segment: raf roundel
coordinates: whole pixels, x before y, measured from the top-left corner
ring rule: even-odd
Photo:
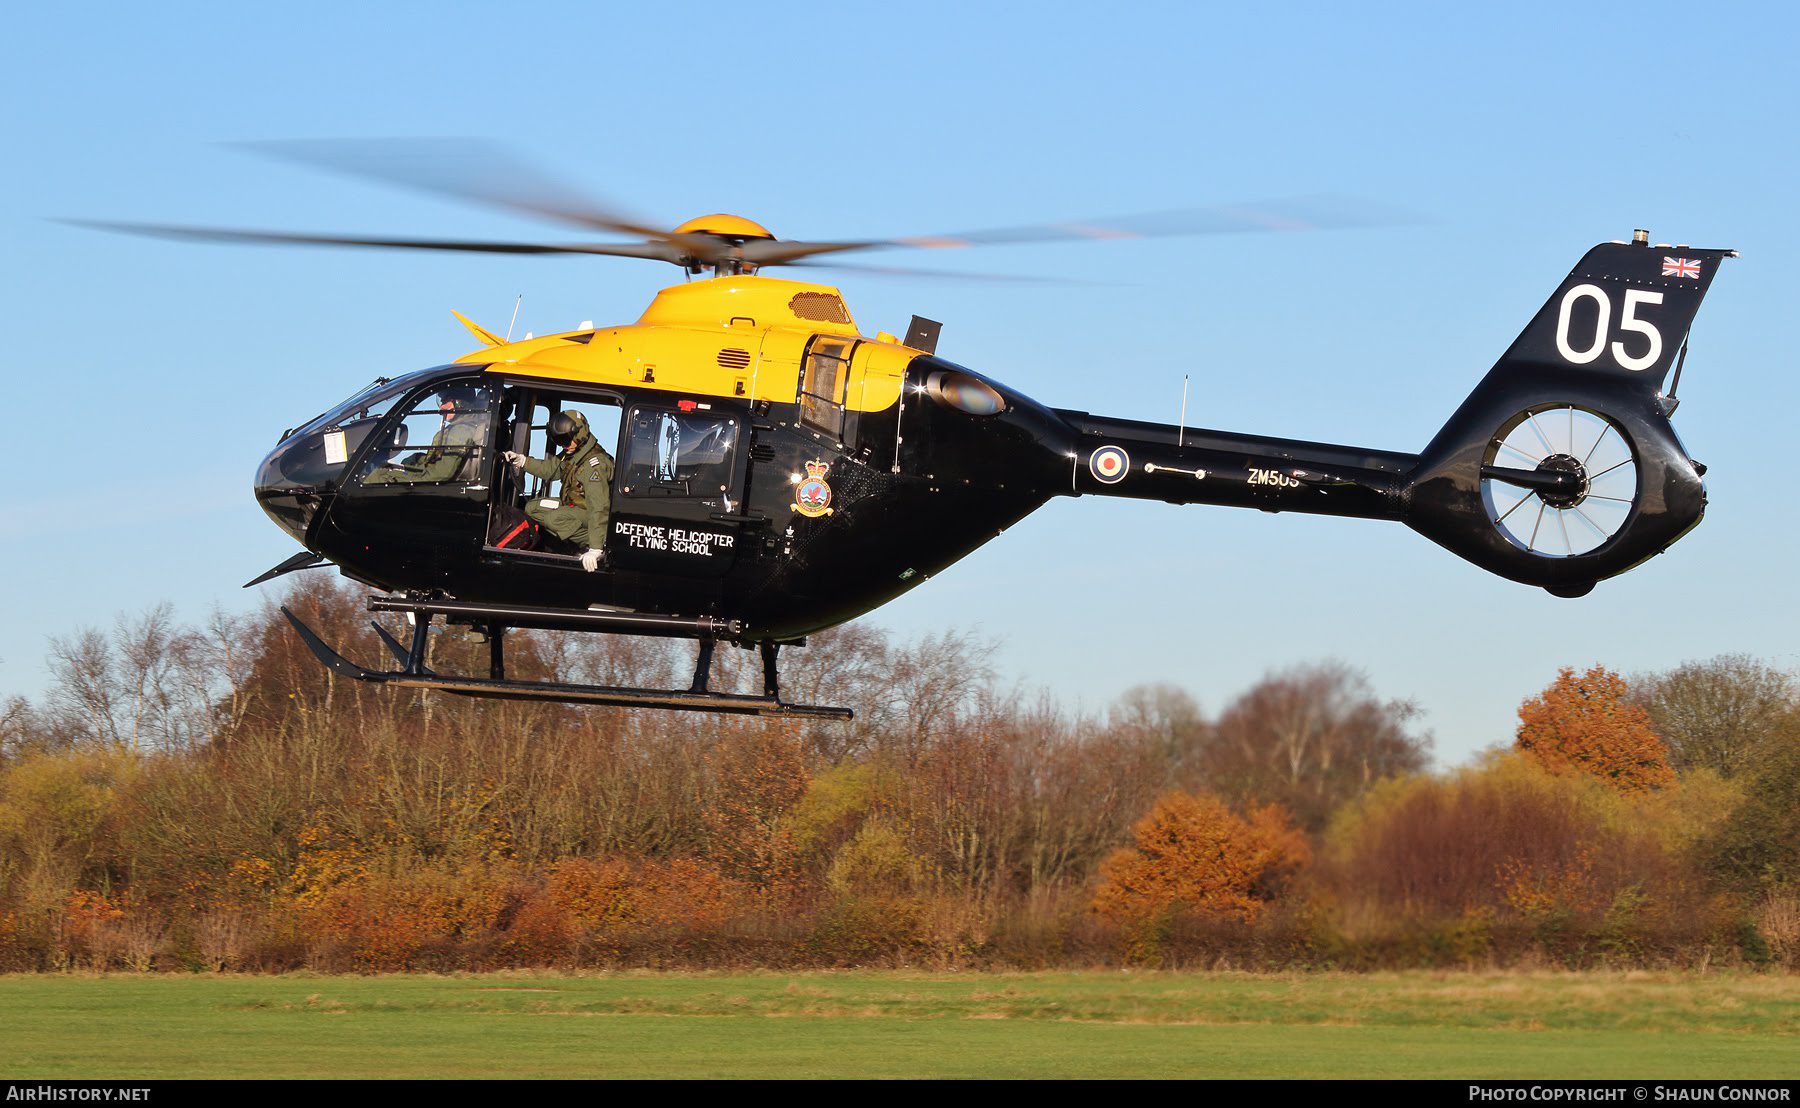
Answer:
[[[1121,448],[1114,446],[1106,446],[1093,452],[1089,462],[1090,471],[1096,480],[1106,484],[1113,484],[1122,480],[1130,469],[1129,455]]]

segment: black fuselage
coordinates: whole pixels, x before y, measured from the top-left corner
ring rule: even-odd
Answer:
[[[301,486],[273,477],[306,429],[288,437],[264,464],[257,495],[271,517],[353,578],[380,588],[486,602],[581,609],[593,606],[738,622],[742,641],[787,641],[862,615],[935,575],[1057,495],[1106,494],[1372,516],[1395,516],[1399,484],[1412,456],[1103,419],[1055,410],[943,360],[924,355],[910,365],[899,403],[879,412],[846,412],[836,435],[811,427],[797,404],[752,403],[717,397],[684,398],[653,390],[556,388],[559,395],[615,402],[639,421],[704,405],[737,431],[718,495],[691,495],[688,488],[654,489],[632,475],[629,434],[605,447],[619,456],[605,568],[586,573],[572,553],[512,550],[494,545],[496,506],[524,499],[518,475],[498,459],[498,451],[523,448],[529,438],[529,398],[547,391],[543,383],[460,364],[416,375],[413,392],[422,395],[452,379],[474,378],[493,391],[493,419],[481,463],[457,483],[369,484],[357,479],[359,457],[348,457],[338,478]],[[1137,472],[1129,483],[1096,470],[1092,457],[1102,443],[1125,452]],[[1333,467],[1334,479],[1297,497],[1296,462]],[[973,406],[946,381],[984,385],[999,402]],[[361,436],[365,452],[387,440],[398,413]]]

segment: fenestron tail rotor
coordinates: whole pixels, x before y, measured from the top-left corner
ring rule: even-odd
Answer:
[[[1509,542],[1528,553],[1549,558],[1569,557],[1593,552],[1617,535],[1628,521],[1639,496],[1638,463],[1633,447],[1619,426],[1599,412],[1570,404],[1523,412],[1491,440],[1481,472],[1481,496],[1490,521]]]
[[[640,258],[670,262],[693,272],[733,275],[778,265],[862,269],[816,259],[848,253],[887,249],[945,249],[1014,244],[1366,227],[1407,221],[1401,214],[1361,201],[1332,197],[1311,197],[929,235],[809,242],[777,239],[762,224],[724,213],[701,217],[666,231],[556,180],[495,143],[476,140],[410,139],[246,143],[238,146],[270,157],[528,215],[589,230],[635,236],[636,242],[513,242],[374,235],[317,234],[112,221],[66,220],[85,227],[195,241],[521,254],[583,254]],[[994,279],[999,275],[875,267],[886,274]]]

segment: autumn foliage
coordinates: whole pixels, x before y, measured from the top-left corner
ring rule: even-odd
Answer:
[[[1178,688],[1136,689],[1101,719],[997,687],[980,640],[952,632],[903,643],[865,626],[823,632],[788,658],[783,681],[797,699],[852,706],[854,723],[761,720],[461,698],[370,687],[324,671],[274,610],[182,628],[166,608],[53,643],[49,694],[0,704],[0,971],[74,969],[372,972],[558,967],[1231,965],[1257,967],[1404,965],[1457,961],[1655,964],[1789,958],[1800,869],[1792,844],[1796,730],[1764,727],[1730,777],[1689,760],[1678,783],[1612,673],[1568,673],[1521,710],[1520,751],[1452,774],[1426,774],[1428,743],[1406,701],[1378,698],[1363,675],[1339,662],[1276,670],[1211,717]],[[671,643],[513,632],[507,671],[519,679],[680,688],[689,659]],[[355,591],[314,576],[282,599],[350,656],[372,663],[382,652]],[[483,672],[487,649],[452,630],[431,635],[429,665],[441,672]],[[761,675],[750,651],[719,652],[712,687],[757,690]],[[1711,715],[1688,707],[1684,750],[1701,751]],[[1787,686],[1764,681],[1756,703],[1784,721]]]
[[[1667,750],[1652,728],[1645,708],[1627,699],[1627,683],[1617,674],[1598,664],[1577,678],[1572,668],[1564,667],[1550,687],[1520,705],[1516,746],[1553,773],[1584,773],[1626,793],[1662,788],[1673,783],[1676,776],[1667,761]]]
[[[1710,895],[1705,878],[1687,861],[1687,845],[1679,835],[1665,833],[1663,821],[1684,814],[1617,791],[1583,774],[1553,774],[1530,756],[1509,752],[1454,774],[1392,782],[1368,793],[1340,813],[1329,834],[1320,880],[1336,902],[1345,937],[1376,947],[1386,944],[1408,951],[1406,960],[1465,962],[1529,951],[1563,957],[1645,954],[1715,940],[1728,923],[1730,914]]]
[[[1276,806],[1257,807],[1240,816],[1215,795],[1174,792],[1160,796],[1149,813],[1132,827],[1133,847],[1116,852],[1104,861],[1094,907],[1102,915],[1120,922],[1142,920],[1180,910],[1247,921],[1257,920],[1311,857],[1305,838],[1293,827],[1286,813]]]

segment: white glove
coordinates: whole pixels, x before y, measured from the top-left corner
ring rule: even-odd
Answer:
[[[526,459],[524,455],[513,451],[504,451],[503,457],[507,463],[516,469],[523,469]]]
[[[600,549],[590,548],[580,556],[581,566],[588,572],[595,572],[605,556],[604,551]]]

